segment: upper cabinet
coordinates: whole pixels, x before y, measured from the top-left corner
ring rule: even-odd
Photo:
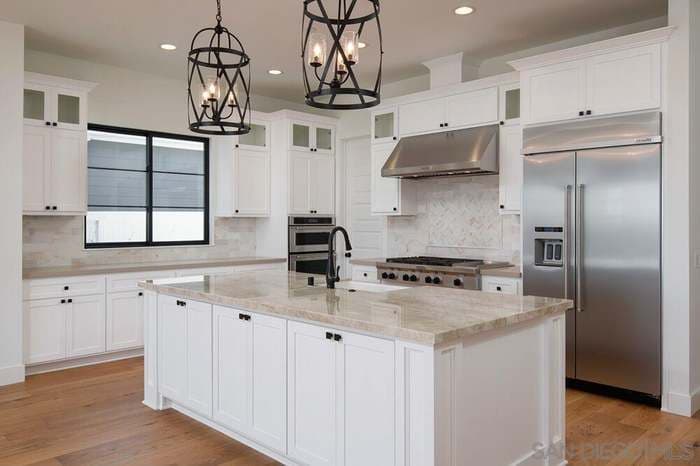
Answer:
[[[515,125],[501,127],[499,134],[499,213],[504,214],[519,214],[521,210],[521,198],[523,179],[522,140],[522,127]]]
[[[372,112],[371,119],[371,143],[381,143],[392,142],[398,140],[398,107],[390,107],[385,109]]]
[[[26,72],[24,92],[24,122],[23,175],[24,197],[23,212],[30,215],[80,215],[86,212],[87,184],[87,96],[95,84]]]
[[[251,124],[251,131],[247,134],[238,136],[235,143],[235,148],[240,148],[249,150],[266,151],[270,151],[270,127],[268,123],[260,121],[258,122],[253,121]]]
[[[519,125],[520,123],[520,83],[518,82],[511,83],[499,86],[499,123],[506,126]]]
[[[318,152],[330,154],[334,151],[334,128],[324,125],[300,121],[291,121],[290,140],[290,148],[296,150],[304,150],[312,152]]]
[[[533,124],[652,109],[661,108],[661,43],[652,43],[646,38],[647,45],[637,46],[616,47],[615,51],[598,51],[594,53],[587,49],[575,48],[567,57],[567,51],[556,52],[558,60],[546,55],[542,65],[538,65],[537,57],[511,63],[522,70],[521,76],[522,92],[521,99],[523,124]],[[652,31],[662,39],[663,35]]]
[[[371,211],[372,215],[398,216],[403,215],[416,215],[416,191],[410,180],[395,178],[382,177],[381,172],[382,168],[396,146],[396,142],[392,141],[387,143],[371,145]]]
[[[498,87],[489,88],[428,100],[399,105],[399,136],[405,136],[437,131],[441,131],[498,122]]]
[[[289,187],[288,206],[290,214],[311,214],[332,215],[335,210],[335,158],[321,154],[311,154],[300,151],[291,151],[289,155]]]

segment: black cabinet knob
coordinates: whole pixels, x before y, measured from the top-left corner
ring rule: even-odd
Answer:
[[[46,211],[47,210],[50,210],[50,206],[45,206]]]
[[[57,210],[57,206],[52,206],[52,210]]]
[[[389,279],[393,280],[396,279],[396,275],[393,273],[389,273]]]
[[[397,207],[393,207],[393,211],[396,212],[398,210]]]
[[[397,137],[393,137],[393,140],[397,140]]]
[[[330,332],[326,332],[326,339],[331,340],[333,339],[333,334]]]
[[[428,276],[426,276],[424,280],[424,281],[426,281],[424,282],[429,284],[433,282],[433,281],[432,277]]]
[[[138,292],[138,296],[143,296],[143,292]]]
[[[347,252],[343,255],[347,258],[351,258],[352,257],[352,253],[351,252]]]
[[[382,279],[387,279],[389,276],[387,272],[383,272],[381,275]]]
[[[411,275],[410,277],[410,281],[412,282],[416,282],[418,279],[419,278],[415,275]]]
[[[454,286],[462,286],[462,280],[458,278],[455,278],[453,282]]]
[[[579,116],[584,116],[584,113],[586,112],[582,111],[579,111]]]
[[[45,124],[46,126],[50,126],[52,124],[50,122],[46,121]]]
[[[367,277],[368,275],[365,271],[363,274],[364,277]]]
[[[334,334],[334,339],[336,342],[340,342],[342,340],[342,336],[338,334]]]
[[[443,126],[442,122],[441,124],[440,122],[439,127],[442,128]]]
[[[447,127],[448,127],[449,124],[448,123],[444,123],[444,126]]]
[[[592,110],[587,110],[586,113],[586,115],[592,115]]]
[[[439,277],[435,277],[434,279],[433,277],[433,284],[439,284],[441,283],[441,279]]]
[[[496,289],[496,290],[500,292],[501,290],[502,292],[502,288],[501,286],[497,286]]]
[[[63,287],[64,291],[68,291],[69,290],[69,286],[67,285]]]
[[[501,126],[505,125],[505,122],[504,121],[500,121],[499,123]]]
[[[235,148],[239,148],[239,144],[235,144]]]
[[[68,303],[72,303],[74,301],[72,299],[68,299],[67,301]]]
[[[55,123],[54,121],[52,124],[53,127],[56,127],[57,125],[56,121]]]
[[[500,209],[504,209],[506,207],[504,205],[500,205],[499,207]]]
[[[66,302],[65,298],[64,300],[63,298],[60,302],[62,303],[60,304],[65,304]]]
[[[239,213],[239,210],[237,209],[236,208],[235,213]]]
[[[402,278],[404,281],[408,281],[410,280],[410,276],[408,274],[404,274]]]

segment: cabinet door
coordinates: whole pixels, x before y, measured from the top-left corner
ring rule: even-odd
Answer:
[[[143,336],[143,291],[126,291],[124,292],[111,293],[107,295],[106,343],[106,351],[112,351],[142,347],[144,343]]]
[[[247,134],[239,136],[236,142],[236,148],[241,148],[250,150],[269,151],[270,144],[269,125],[261,122],[251,122],[251,131]]]
[[[316,152],[329,154],[333,153],[334,147],[334,130],[331,126],[315,125],[313,129],[314,138],[313,142],[313,146]]]
[[[342,375],[342,381],[339,380],[338,410],[343,431],[339,448],[343,466],[386,466],[395,464],[395,424],[394,343],[391,341],[348,333],[340,332],[342,337],[338,347],[342,353],[341,363],[343,368],[337,372]]]
[[[320,327],[294,322],[288,322],[288,456],[298,461],[312,466],[337,464],[337,434],[338,430],[337,411],[338,345],[331,339],[326,339],[326,330]]]
[[[399,123],[400,135],[403,136],[433,131],[443,129],[439,126],[447,122],[446,99],[443,98],[406,104],[399,106]]]
[[[32,364],[63,359],[66,357],[66,328],[67,310],[69,306],[58,299],[48,299],[44,300],[25,301],[24,308],[24,360],[26,364]]]
[[[249,410],[252,398],[251,391],[252,338],[251,325],[240,316],[246,314],[237,310],[223,307],[215,306],[213,311],[214,319],[214,371],[213,375],[214,391],[213,418],[223,425],[238,432],[245,433],[250,423]]]
[[[23,212],[45,212],[49,207],[48,193],[49,189],[49,182],[51,141],[51,129],[25,125],[24,130],[23,157]]]
[[[289,162],[289,211],[293,214],[306,214],[311,213],[310,196],[310,165],[311,155],[306,153],[296,152],[291,152]]]
[[[386,178],[381,176],[381,171],[383,166],[395,147],[397,143],[387,143],[389,144],[373,145],[371,151],[371,212],[374,214],[392,214],[398,212],[400,207],[399,203],[400,197],[400,179],[396,178]]]
[[[509,127],[501,127],[499,137],[500,137],[499,148],[499,209],[501,213],[516,214],[520,212],[521,208],[521,195],[523,179],[522,142],[522,130],[520,126],[511,126]]]
[[[235,183],[232,188],[235,189],[234,204],[234,215],[247,216],[264,216],[269,215],[270,207],[270,153],[245,149],[238,149],[234,154]]]
[[[589,59],[587,69],[588,109],[592,110],[594,115],[599,115],[656,108],[660,107],[661,71],[660,44],[653,45],[601,55]]]
[[[291,123],[290,146],[291,149],[304,150],[308,151],[309,149],[313,148],[313,143],[312,139],[313,135],[312,130],[312,125],[305,122],[296,121]]]
[[[472,126],[498,121],[498,87],[490,88],[452,96],[446,98],[447,104],[447,117],[448,129]]]
[[[78,130],[85,131],[87,128],[85,115],[86,111],[86,99],[83,93],[67,89],[56,89],[52,94],[51,98],[54,100],[53,105],[56,114],[53,117],[57,127],[61,129]]]
[[[509,84],[503,85],[499,87],[499,120],[502,125],[520,125],[520,106],[521,102],[520,95],[520,81]]]
[[[86,175],[87,171],[86,158],[87,144],[85,132],[55,129],[51,133],[51,151],[50,194],[51,206],[57,206],[58,211],[65,212],[74,212],[78,213],[86,211]]]
[[[187,387],[185,405],[191,409],[203,415],[211,417],[212,411],[212,305],[195,301],[187,301],[187,352],[186,356],[187,378]]]
[[[105,296],[103,294],[94,296],[80,296],[67,299],[72,304],[68,307],[67,330],[67,357],[74,357],[101,353],[105,351]]]
[[[586,63],[583,59],[525,71],[521,74],[522,90],[522,115],[524,123],[528,124],[578,118],[580,112],[586,110]]]
[[[335,210],[335,157],[327,155],[315,155],[310,160],[310,182],[311,202],[310,206],[314,213],[332,215]]]
[[[250,314],[253,320],[247,322],[252,331],[251,397],[250,402],[250,423],[248,434],[260,443],[282,453],[286,453],[287,432],[286,425],[287,399],[287,373],[287,335],[286,320],[257,314]]]
[[[26,83],[24,87],[23,105],[24,117],[24,123],[28,125],[45,127],[51,124],[51,95],[52,91],[49,87],[36,84]]]
[[[184,403],[187,384],[187,309],[177,304],[180,300],[173,297],[158,295],[158,347],[159,390],[163,396],[180,403]]]
[[[394,141],[398,139],[398,111],[396,107],[392,107],[387,109],[372,112],[371,121],[371,143],[382,143]]]

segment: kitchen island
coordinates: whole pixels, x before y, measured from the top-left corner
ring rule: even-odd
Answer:
[[[291,272],[266,271],[253,273],[157,280],[140,283],[146,291],[145,320],[145,404],[156,410],[173,408],[288,465],[388,466],[392,465],[447,466],[561,465],[564,440],[564,313],[573,304],[567,300],[503,295],[432,287],[387,287],[381,292],[326,288],[322,277],[316,277],[316,286],[308,286],[309,275]]]

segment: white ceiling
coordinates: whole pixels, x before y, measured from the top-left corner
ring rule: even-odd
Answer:
[[[381,0],[381,19],[384,38],[384,82],[391,82],[425,73],[426,69],[419,63],[429,59],[462,51],[477,61],[588,33],[665,15],[667,0]],[[185,80],[186,54],[192,36],[199,28],[214,25],[215,0],[51,0],[0,0],[0,18],[26,25],[27,48],[124,67]],[[224,24],[240,38],[253,61],[253,93],[297,101],[302,101],[300,53],[302,0],[222,0]],[[464,4],[474,7],[477,11],[469,16],[457,16],[452,13],[455,7]],[[376,44],[368,37],[369,47],[361,52],[362,65],[369,65],[367,58],[376,52]],[[164,52],[158,47],[163,41],[179,46],[176,52]],[[271,68],[283,69],[285,74],[279,77],[268,76],[267,70]],[[325,0],[326,4],[333,4],[335,0]]]

